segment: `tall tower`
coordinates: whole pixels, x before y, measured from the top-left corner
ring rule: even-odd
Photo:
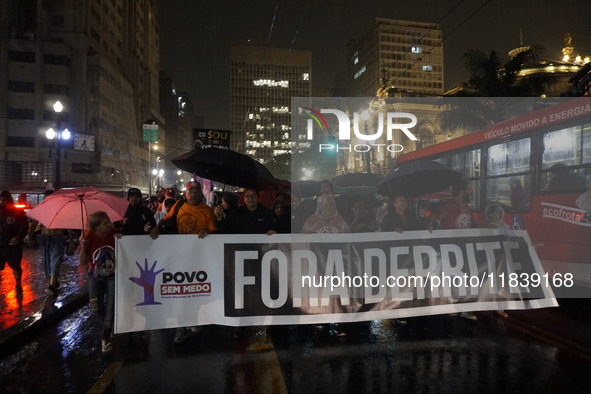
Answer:
[[[0,186],[15,190],[30,191],[56,187],[55,180],[61,178],[60,187],[88,185],[119,192],[131,185],[148,190],[148,144],[142,142],[141,125],[145,119],[155,119],[162,124],[159,108],[159,54],[158,9],[156,0],[125,1],[71,0],[54,1],[40,0],[8,0],[0,3]],[[73,140],[56,142],[46,138],[45,132],[49,127],[68,128],[73,134]],[[51,107],[57,100],[63,104],[63,111],[57,115]]]
[[[311,55],[310,51],[287,49],[246,46],[233,46],[231,50],[231,121],[232,135],[231,148],[263,162],[267,161],[278,155],[290,152],[291,128],[291,97],[311,97]]]
[[[381,18],[376,18],[374,25],[369,28],[363,36],[348,45],[348,81],[349,97],[366,96],[371,97],[376,96],[379,90],[397,91],[409,95],[424,96],[439,95],[443,94],[444,84],[443,53],[442,34],[438,24]]]

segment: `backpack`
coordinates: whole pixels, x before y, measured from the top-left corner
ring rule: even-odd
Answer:
[[[173,211],[173,215],[168,219],[163,221],[163,225],[160,230],[160,234],[178,234],[178,229],[176,223],[178,212],[182,206],[186,201],[185,199],[181,199],[175,206]]]
[[[104,247],[99,250],[94,262],[93,275],[95,279],[105,280],[110,278],[114,276],[115,270],[115,260],[114,251],[109,247]]]

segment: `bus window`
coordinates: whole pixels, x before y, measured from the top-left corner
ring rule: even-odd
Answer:
[[[531,197],[531,175],[527,175],[495,177],[486,179],[486,206],[495,203],[499,204],[504,208],[506,212],[523,212],[528,211],[531,205],[530,199]]]
[[[560,163],[556,163],[546,171],[540,174],[540,188],[544,191],[584,191],[586,188],[586,177],[591,174],[590,169],[575,169],[569,168]]]
[[[523,212],[528,211],[531,205],[531,168],[530,164],[531,146],[531,138],[524,138],[518,140],[510,141],[488,147],[487,171],[485,184],[486,188],[486,206],[492,203],[500,204],[507,212]]]
[[[465,152],[455,154],[451,156],[451,168],[459,172],[466,178],[475,178],[479,177],[480,173],[480,149],[478,149]]]
[[[550,132],[544,134],[543,141],[544,150],[542,157],[542,168],[546,169],[577,165],[581,164],[580,150],[581,134],[581,126],[577,126]],[[555,166],[560,163],[563,166]]]
[[[467,202],[468,205],[473,212],[481,211],[480,200],[481,202],[481,181],[478,179],[473,179],[471,180],[466,180],[471,187],[472,193],[472,199]]]
[[[441,164],[446,165],[444,166],[449,166],[448,160],[448,156],[444,156],[442,157],[434,158],[433,160],[440,163]]]
[[[591,163],[591,125],[588,124],[584,126],[576,126],[545,133],[543,139],[542,170],[540,174],[540,180],[539,184],[542,191],[561,191],[586,190],[586,183],[585,179],[590,169],[572,168],[570,167]]]
[[[472,187],[473,198],[468,204],[472,211],[480,211],[481,192],[479,176],[480,176],[480,161],[481,153],[480,149],[472,150],[451,155],[451,168],[457,171],[463,175],[463,179],[467,181]]]
[[[587,124],[583,126],[582,146],[583,154],[583,164],[587,164],[591,163],[591,124]]]
[[[526,138],[517,140],[491,146],[488,150],[488,156],[487,175],[504,175],[530,171],[531,142],[530,138]]]

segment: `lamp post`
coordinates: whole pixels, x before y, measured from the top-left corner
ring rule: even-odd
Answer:
[[[156,121],[152,119],[146,120],[142,126],[142,139],[144,142],[148,142],[148,180],[149,196],[151,196],[152,192],[151,158],[152,142],[158,142],[158,125]]]
[[[126,177],[124,175],[121,171],[117,170],[113,167],[110,167],[110,168],[109,172],[111,177],[114,177],[116,173],[117,174],[121,177],[122,182],[123,180],[122,191],[122,197],[125,197],[125,192],[127,181]]]
[[[364,132],[366,136],[368,132],[369,110],[365,110],[361,113],[361,117],[364,121]],[[371,154],[369,150],[365,153],[364,157],[366,166],[366,171],[367,173],[371,173]]]
[[[159,181],[158,176],[159,170],[158,172],[160,157],[156,155],[155,160],[155,166],[157,167],[152,169],[151,173],[154,177],[155,187],[155,191],[158,192],[159,186]],[[159,150],[158,143],[156,140],[156,142],[152,147],[155,153]],[[150,180],[150,194],[151,196],[152,181],[151,177]],[[151,162],[150,165],[151,167]]]
[[[56,150],[54,166],[54,183],[53,188],[56,190],[60,189],[61,185],[61,140],[68,140],[72,137],[70,131],[66,128],[62,130],[61,127],[61,113],[63,109],[63,105],[60,101],[56,101],[53,105],[53,107],[56,117],[56,129],[58,130],[53,130],[53,128],[49,128],[46,132],[46,138],[50,140],[55,139],[55,148]]]

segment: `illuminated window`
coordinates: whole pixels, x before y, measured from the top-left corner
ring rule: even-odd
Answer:
[[[539,185],[541,191],[561,191],[572,190],[583,191],[587,189],[586,180],[588,173],[588,168],[572,168],[572,166],[579,166],[591,163],[591,125],[587,124],[582,126],[576,126],[546,133],[543,139],[544,148],[542,158],[542,166],[543,170],[540,174]]]
[[[289,88],[289,81],[285,81],[285,80],[281,81],[277,81],[268,79],[260,79],[258,80],[253,80],[253,84],[256,86],[263,86],[276,87]]]
[[[556,164],[560,164],[564,166],[577,165],[581,164],[580,150],[581,130],[581,126],[577,126],[573,127],[546,133],[544,136],[544,148],[542,165],[544,169],[550,168]],[[587,147],[589,146],[589,142],[587,142]]]
[[[273,112],[276,113],[289,113],[289,107],[285,106],[281,106],[283,107],[273,107]]]
[[[355,72],[354,79],[356,79],[362,74],[366,71],[366,66],[363,66],[356,74]]]
[[[430,65],[423,65],[422,68],[423,71],[427,71],[429,72],[433,71],[433,67]]]
[[[309,73],[303,73],[302,76],[302,80],[307,81],[309,80]]]
[[[413,53],[417,54],[422,53],[422,48],[418,46],[415,46],[411,47],[411,53]]]

